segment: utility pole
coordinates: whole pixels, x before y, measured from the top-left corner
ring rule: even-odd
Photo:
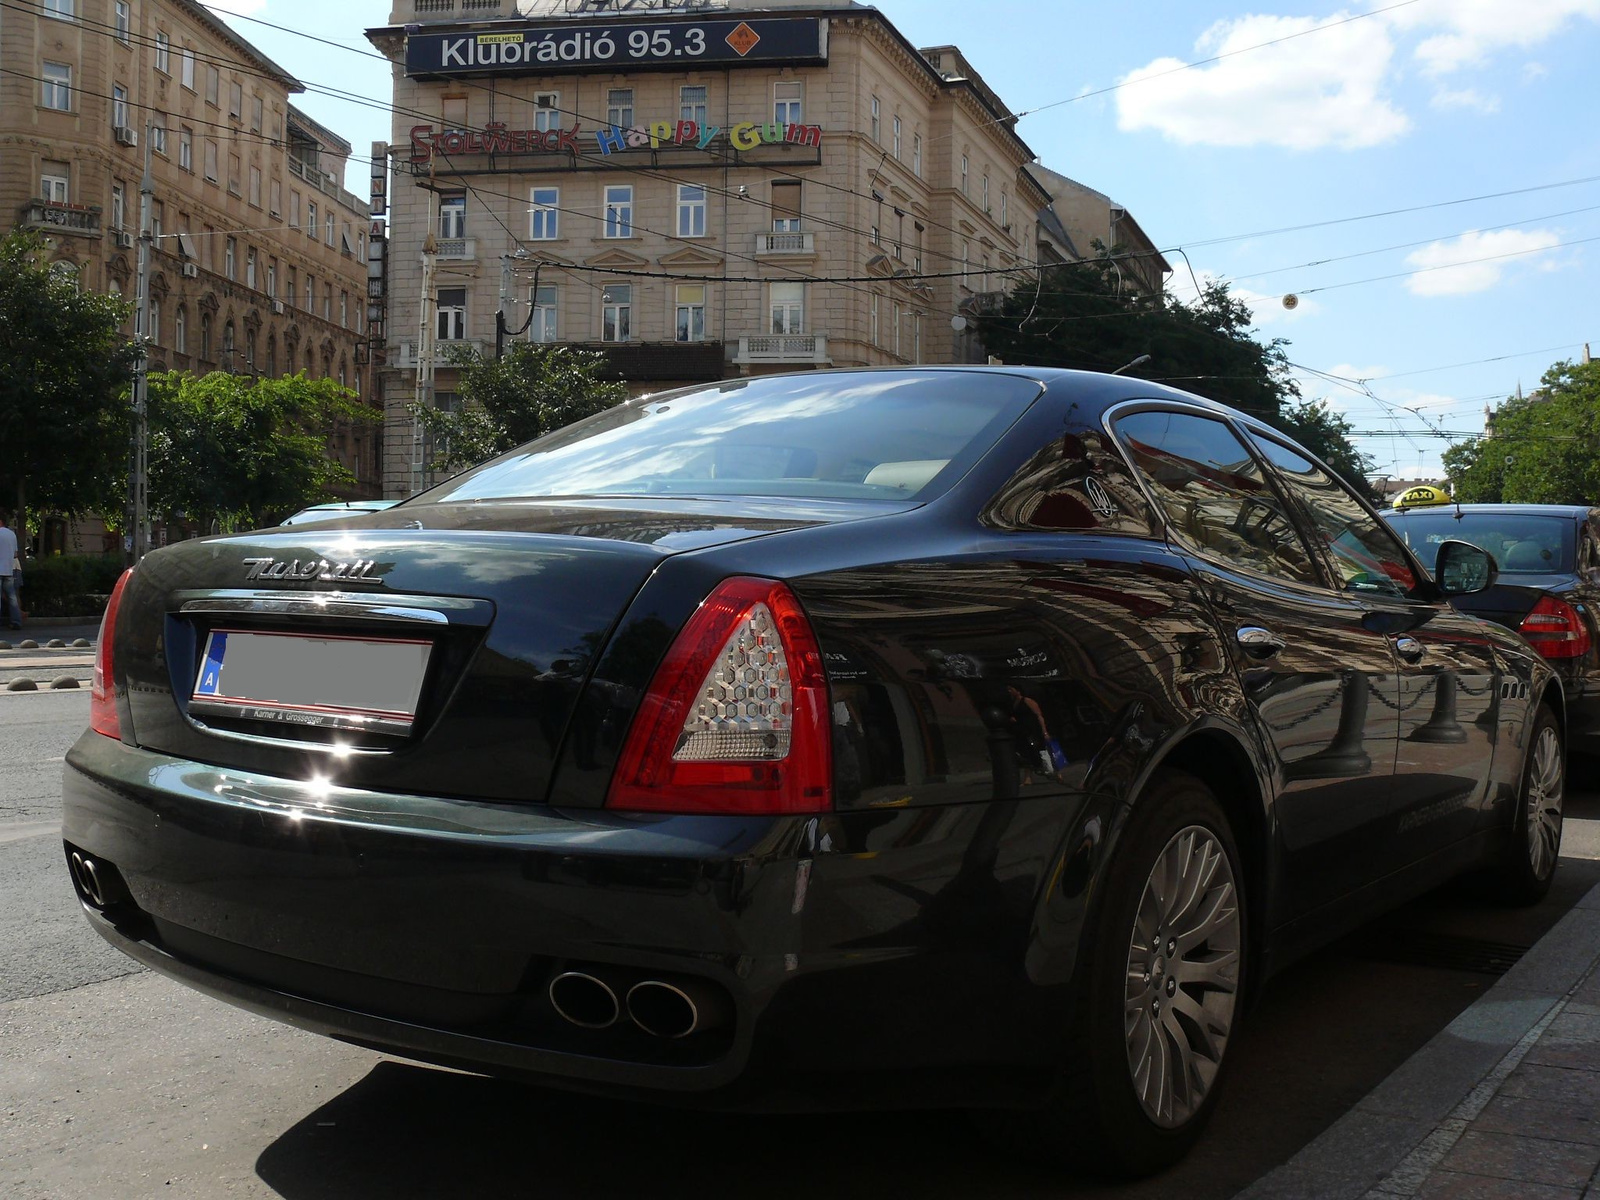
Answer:
[[[148,466],[147,356],[143,344],[149,329],[149,266],[152,241],[152,211],[154,190],[151,169],[151,123],[147,120],[144,144],[144,167],[140,187],[140,231],[137,261],[135,334],[142,344],[134,369],[132,389],[133,417],[133,440],[130,468],[128,516],[131,535],[131,562],[136,565],[149,552]]]
[[[434,222],[430,219],[422,250],[421,299],[414,402],[418,410],[433,408],[435,339],[436,335],[435,292],[437,241],[433,228]],[[415,494],[423,489],[425,476],[424,449],[420,417],[413,416],[412,434],[411,493]]]
[[[501,256],[501,271],[498,309],[496,315],[496,332],[495,355],[496,360],[502,359],[504,352],[505,340],[508,328],[508,311],[512,282],[512,255],[508,253]]]

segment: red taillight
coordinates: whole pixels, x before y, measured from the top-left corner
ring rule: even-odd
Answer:
[[[610,809],[690,813],[802,813],[831,809],[831,733],[827,686],[820,650],[803,610],[785,584],[767,579],[736,577],[722,582],[688,621],[657,670],[631,726],[605,802]]]
[[[121,598],[134,568],[128,568],[118,579],[111,594],[100,625],[93,673],[90,724],[94,731],[107,736],[120,739],[121,733],[115,698],[113,675],[113,646],[115,626]]]
[[[1544,595],[1522,620],[1519,630],[1541,656],[1551,660],[1582,657],[1591,647],[1591,635],[1580,613],[1570,604],[1554,596]]]

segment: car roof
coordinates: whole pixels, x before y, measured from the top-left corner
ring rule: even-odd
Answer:
[[[1508,515],[1536,515],[1566,517],[1572,519],[1582,519],[1599,510],[1587,505],[1556,505],[1525,503],[1459,503],[1452,503],[1415,506],[1404,509],[1387,509],[1382,512],[1383,516],[1423,513],[1435,510],[1445,510],[1450,512],[1503,514]]]

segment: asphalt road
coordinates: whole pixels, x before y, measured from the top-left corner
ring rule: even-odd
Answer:
[[[1566,854],[1552,897],[1537,909],[1509,912],[1491,907],[1461,885],[1438,891],[1297,966],[1272,983],[1236,1047],[1235,1073],[1208,1135],[1186,1163],[1157,1180],[1116,1188],[1018,1166],[997,1157],[957,1113],[905,1113],[761,1117],[711,1115],[595,1101],[406,1064],[249,1016],[142,970],[106,946],[83,922],[67,879],[58,841],[60,761],[88,719],[86,693],[0,694],[0,1194],[10,1200],[167,1197],[404,1198],[503,1194],[543,1198],[705,1195],[757,1189],[765,1196],[1060,1197],[1228,1197],[1303,1146],[1482,993],[1507,955],[1530,944],[1600,878],[1600,771],[1569,791]]]

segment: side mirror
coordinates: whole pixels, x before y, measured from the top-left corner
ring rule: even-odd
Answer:
[[[1472,594],[1483,591],[1494,584],[1498,577],[1498,567],[1492,555],[1477,546],[1458,540],[1447,540],[1439,545],[1435,569],[1435,578],[1441,591],[1446,597]]]

